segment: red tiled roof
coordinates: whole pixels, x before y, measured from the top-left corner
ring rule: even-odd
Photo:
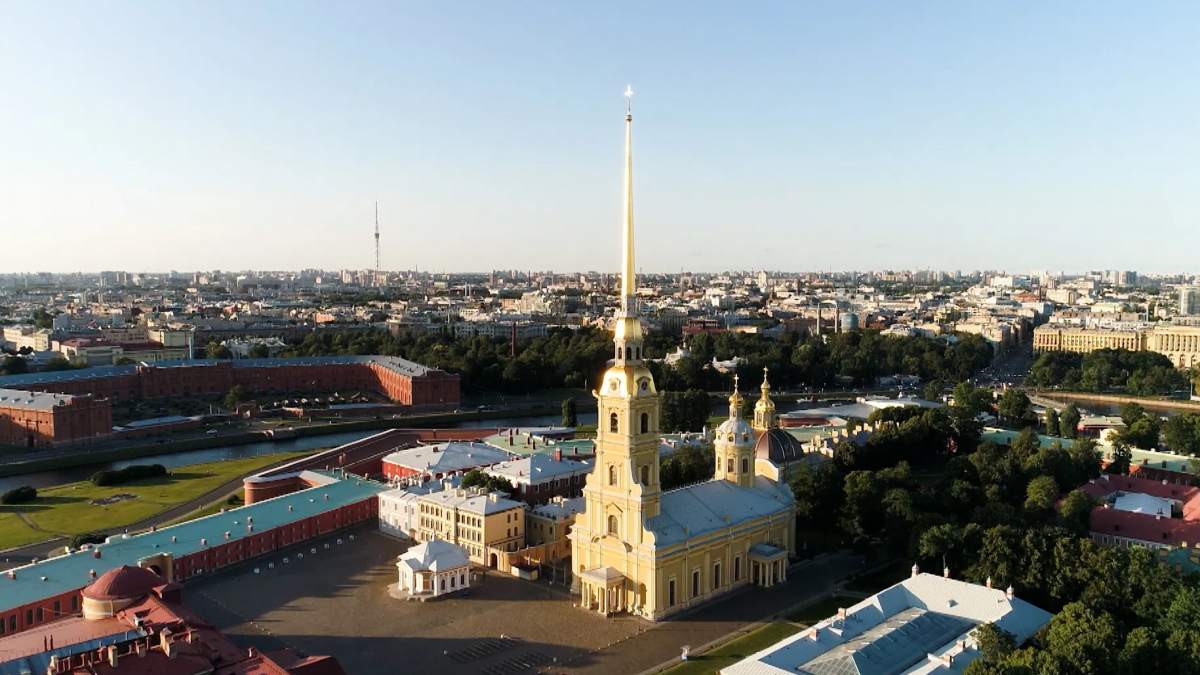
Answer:
[[[1080,487],[1083,491],[1097,497],[1103,497],[1115,492],[1141,493],[1161,498],[1175,500],[1186,503],[1200,496],[1200,488],[1163,482],[1142,478],[1107,474]]]
[[[150,594],[153,589],[167,583],[164,579],[147,569],[126,565],[107,571],[82,591],[82,597],[95,600],[105,600],[138,598]]]
[[[1126,511],[1103,507],[1098,507],[1092,512],[1090,529],[1093,533],[1105,536],[1124,538],[1159,544],[1179,545],[1200,542],[1200,520],[1189,520],[1165,517],[1161,519],[1149,514]]]

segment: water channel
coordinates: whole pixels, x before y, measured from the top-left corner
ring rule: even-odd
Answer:
[[[118,469],[133,464],[161,464],[170,468],[303,450],[323,449],[342,445],[380,432],[374,431],[346,432],[276,441],[224,446],[150,456],[134,459],[47,471],[0,478],[0,493],[24,485],[40,488],[86,480],[95,472],[105,469]],[[542,427],[561,424],[561,415],[548,415],[480,420],[470,420],[450,425],[454,428]],[[583,413],[579,415],[579,424],[596,424],[596,413]]]

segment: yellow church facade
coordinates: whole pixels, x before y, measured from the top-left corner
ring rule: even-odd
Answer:
[[[596,391],[598,422],[595,463],[584,489],[585,511],[579,515],[571,533],[573,585],[583,607],[606,614],[625,612],[657,620],[750,583],[769,586],[786,579],[787,557],[795,551],[795,503],[788,487],[767,477],[772,472],[755,456],[756,430],[740,416],[741,396],[736,390],[730,401],[730,418],[716,430],[713,479],[663,493],[659,484],[660,396],[643,358],[643,333],[637,310],[633,239],[631,114],[626,115],[622,296],[614,327],[614,359]]]

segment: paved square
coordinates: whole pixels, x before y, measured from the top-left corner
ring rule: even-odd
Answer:
[[[394,560],[408,545],[367,528],[358,528],[298,549],[292,549],[185,585],[183,601],[241,645],[268,650],[287,646],[306,654],[335,655],[350,675],[366,675],[383,672],[507,675],[538,672],[583,674],[632,675],[677,656],[682,645],[701,646],[763,617],[829,591],[833,581],[863,564],[860,559],[836,558],[789,573],[790,581],[770,589],[746,588],[670,621],[655,624],[626,616],[607,618],[574,607],[565,588],[489,572],[463,596],[455,595],[424,603],[394,599],[386,589],[398,579]]]

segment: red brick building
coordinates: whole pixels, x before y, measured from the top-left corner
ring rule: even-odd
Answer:
[[[344,390],[375,390],[412,412],[452,410],[460,406],[459,376],[394,357],[365,356],[281,359],[211,360],[164,362],[153,365],[110,366],[3,377],[0,382],[16,391],[8,391],[9,402],[0,401],[0,443],[47,447],[111,434],[111,402],[224,393],[239,384],[252,396],[257,393],[298,393]],[[34,398],[39,404],[12,404],[12,400]],[[46,392],[62,395],[52,404],[47,404]]]
[[[108,400],[88,395],[70,395],[41,393],[18,390],[0,389],[0,443],[28,447],[48,447],[87,443],[111,434],[112,423],[111,406]]]

